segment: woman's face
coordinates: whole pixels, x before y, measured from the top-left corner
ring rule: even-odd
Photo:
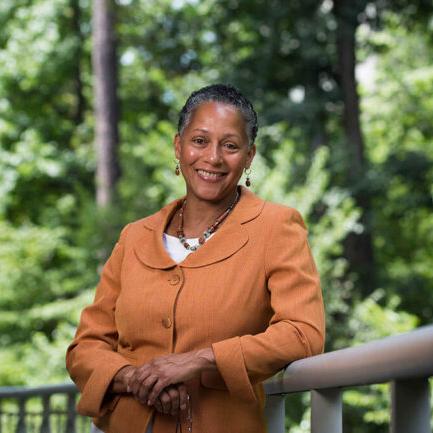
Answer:
[[[176,134],[174,141],[176,156],[180,163],[181,170],[186,182],[188,195],[192,194],[199,199],[214,202],[218,202],[232,195],[245,168],[249,168],[255,154],[255,145],[249,148],[245,122],[240,112],[233,106],[217,102],[207,102],[198,106],[191,116],[190,121],[181,135]]]

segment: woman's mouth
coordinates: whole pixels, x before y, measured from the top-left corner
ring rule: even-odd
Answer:
[[[204,180],[210,182],[214,182],[218,181],[226,175],[226,173],[220,172],[213,172],[201,169],[197,169],[199,170],[196,170],[199,177]]]

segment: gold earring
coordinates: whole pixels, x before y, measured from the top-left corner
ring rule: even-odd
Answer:
[[[176,177],[177,176],[181,175],[180,174],[180,170],[179,161],[177,160],[175,160],[176,165],[175,170]]]
[[[245,185],[248,187],[250,187],[251,184],[250,177],[249,177],[251,173],[251,169],[249,168],[245,168],[244,171],[247,177],[246,176]]]

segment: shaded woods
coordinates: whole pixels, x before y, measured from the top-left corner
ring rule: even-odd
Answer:
[[[258,156],[253,164],[251,189],[263,197],[300,209],[310,229],[310,242],[321,274],[328,319],[327,351],[405,331],[430,322],[433,310],[433,272],[430,259],[433,248],[433,95],[433,7],[430,1],[296,1],[190,0],[162,1],[124,0],[118,2],[81,0],[4,0],[0,8],[0,207],[0,386],[65,382],[64,351],[73,334],[81,307],[92,300],[99,265],[111,249],[123,224],[149,214],[183,192],[174,172],[172,141],[181,104],[193,89],[212,82],[232,82],[253,100],[259,114]],[[345,428],[349,433],[387,431],[387,385],[377,385],[345,393]],[[287,398],[287,421],[291,433],[305,432],[306,395]]]

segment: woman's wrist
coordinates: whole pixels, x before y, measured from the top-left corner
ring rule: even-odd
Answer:
[[[197,360],[200,372],[205,371],[213,371],[217,369],[215,357],[214,353],[212,348],[207,348],[203,349],[200,349],[194,353]]]

